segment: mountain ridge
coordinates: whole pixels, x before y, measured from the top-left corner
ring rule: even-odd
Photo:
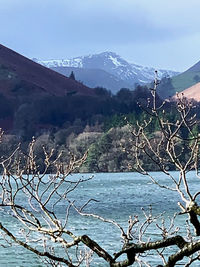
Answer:
[[[113,52],[104,52],[92,55],[76,57],[71,59],[51,60],[41,60],[33,59],[38,63],[42,65],[53,69],[59,72],[59,67],[75,67],[83,69],[100,69],[105,71],[113,75],[117,78],[127,83],[131,89],[137,84],[143,85],[151,82],[154,80],[155,72],[155,68],[148,67],[144,67],[133,63],[130,63],[115,53]],[[164,76],[170,76],[170,77],[179,73],[174,71],[160,69],[162,70],[157,70],[159,78],[161,78]],[[95,85],[99,86],[98,84]],[[109,89],[111,88],[106,88]]]

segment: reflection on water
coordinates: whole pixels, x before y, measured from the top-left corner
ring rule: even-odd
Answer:
[[[80,206],[86,201],[91,198],[94,198],[100,202],[91,202],[85,211],[94,213],[115,220],[122,225],[125,226],[130,215],[141,214],[141,206],[148,210],[149,204],[151,204],[154,215],[159,214],[165,210],[165,217],[173,215],[178,210],[177,203],[177,196],[175,192],[165,190],[153,184],[149,178],[136,173],[104,173],[102,174],[95,174],[93,179],[79,186],[76,192],[71,192],[70,195],[71,200],[75,200]],[[77,234],[87,234],[93,239],[100,242],[101,246],[108,250],[111,254],[121,247],[120,232],[111,225],[102,223],[93,219],[81,217],[71,210],[71,215],[68,227]],[[11,248],[0,248],[0,266],[11,267],[20,267],[24,266],[31,267],[39,267],[45,266],[35,255],[20,248],[16,244]],[[13,224],[13,219],[5,215],[0,217],[6,225],[12,225],[12,231],[19,233],[19,229]],[[164,178],[162,173],[157,172],[153,175],[165,184],[170,185],[173,183],[165,177]],[[190,185],[193,192],[200,186],[197,183],[198,181],[191,177]],[[65,217],[63,206],[58,206],[57,212],[61,217]],[[184,229],[183,225],[185,217],[179,216],[177,218],[179,226]],[[97,259],[91,266],[107,266],[104,261],[101,265]],[[150,236],[156,236],[157,234],[156,229],[151,229]],[[157,258],[152,260],[152,266],[155,266]],[[84,176],[89,177],[89,174],[85,174]],[[82,175],[77,174],[74,176],[82,176]],[[195,266],[199,265],[191,265]]]

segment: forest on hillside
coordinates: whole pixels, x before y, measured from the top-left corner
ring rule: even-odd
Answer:
[[[5,131],[3,141],[0,145],[0,157],[7,157],[21,142],[21,148],[25,155],[29,144],[34,139],[34,149],[37,156],[37,162],[41,170],[44,169],[44,163],[45,151],[51,151],[53,148],[56,152],[55,157],[61,154],[63,159],[68,162],[73,154],[77,158],[81,158],[87,150],[88,152],[87,159],[78,171],[85,172],[110,172],[133,171],[137,168],[134,156],[134,144],[132,132],[136,125],[143,125],[149,120],[148,113],[144,112],[145,107],[151,104],[152,97],[151,90],[146,87],[139,86],[133,91],[125,88],[120,90],[116,95],[112,95],[110,92],[103,88],[94,88],[96,96],[91,96],[69,95],[65,97],[48,96],[32,102],[26,99],[18,99],[19,102],[12,105],[11,101],[2,96],[0,98],[0,109],[1,119],[5,119],[9,115],[13,120],[13,128],[9,131]],[[158,122],[153,120],[146,128],[150,138],[158,141],[152,145],[156,146],[159,141],[160,135]],[[165,113],[161,115],[167,117],[172,121],[176,122],[176,113],[175,102],[165,102],[164,107]],[[141,155],[140,157],[145,168],[149,170],[156,169],[154,162],[149,163],[145,156]],[[157,94],[157,106],[162,105],[162,101]],[[196,113],[200,114],[199,110],[200,106],[196,102]],[[199,131],[199,123],[194,126],[194,131]],[[173,169],[173,167],[169,165],[169,169]],[[183,126],[182,131],[185,131]]]

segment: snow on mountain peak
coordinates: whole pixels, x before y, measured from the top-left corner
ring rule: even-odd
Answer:
[[[82,62],[82,58],[76,57],[78,58],[68,59],[62,59],[46,60],[37,60],[37,64],[38,63],[49,68],[58,67],[75,67],[82,68],[83,66]]]
[[[107,51],[97,54],[79,57],[71,58],[73,59],[51,60],[34,60],[37,62],[45,66],[50,68],[63,67],[74,67],[88,69],[101,69],[115,76],[131,85],[132,88],[136,83],[141,84],[149,83],[154,80],[155,72],[155,68],[142,66],[131,63],[128,62],[115,53]],[[159,78],[166,76],[171,76],[176,75],[179,73],[174,71],[166,70],[158,70],[158,74]]]

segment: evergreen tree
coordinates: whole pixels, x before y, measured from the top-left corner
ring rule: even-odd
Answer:
[[[74,72],[72,70],[71,73],[69,77],[70,79],[75,80],[76,80],[75,77]]]

